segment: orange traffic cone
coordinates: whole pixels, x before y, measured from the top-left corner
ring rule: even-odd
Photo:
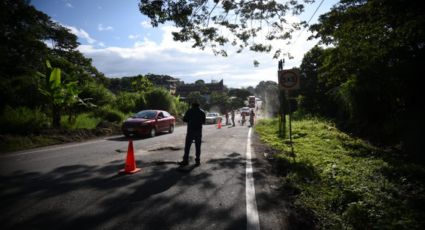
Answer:
[[[125,166],[125,169],[121,170],[120,169],[120,173],[131,174],[135,173],[141,170],[140,168],[136,168],[136,164],[134,154],[133,144],[131,139],[129,139],[129,142],[127,154]]]
[[[221,129],[222,125],[221,123],[221,119],[219,119],[218,122],[217,128],[220,129]]]

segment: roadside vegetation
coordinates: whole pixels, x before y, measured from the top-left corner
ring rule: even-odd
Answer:
[[[254,89],[226,89],[223,93],[212,92],[209,101],[203,100],[204,92],[193,92],[184,100],[178,96],[172,94],[167,85],[172,76],[149,74],[116,78],[108,78],[94,67],[91,60],[78,51],[77,36],[68,29],[33,7],[27,0],[6,0],[0,2],[0,13],[3,17],[0,23],[3,32],[0,36],[1,43],[0,51],[0,152],[6,152],[102,136],[121,133],[120,124],[129,116],[141,110],[148,109],[166,110],[176,117],[178,123],[189,106],[187,102],[194,99],[200,100],[204,109],[208,110],[212,109],[223,113],[231,108],[242,107],[246,96],[254,94]],[[204,80],[198,80],[195,84],[204,84]],[[178,80],[177,84],[185,84]]]
[[[293,141],[294,155],[291,154],[291,149],[287,139],[283,139],[279,136],[278,119],[267,119],[259,121],[255,128],[262,141],[273,149],[272,154],[272,162],[281,178],[281,193],[293,195],[292,201],[299,213],[303,213],[303,221],[310,222],[310,227],[324,229],[421,229],[425,224],[425,189],[424,185],[425,171],[423,166],[410,161],[404,156],[400,154],[400,149],[375,146],[363,140],[341,131],[330,121],[313,117],[302,117],[294,120],[292,124],[293,130]]]

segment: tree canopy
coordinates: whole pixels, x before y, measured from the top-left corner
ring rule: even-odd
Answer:
[[[395,142],[399,141],[409,155],[422,154],[423,146],[418,138],[421,131],[425,128],[423,119],[425,115],[421,108],[423,104],[421,86],[419,82],[424,73],[422,66],[424,62],[425,27],[424,8],[411,1],[401,0],[342,0],[329,12],[321,16],[318,24],[311,26],[314,36],[321,39],[321,43],[333,46],[325,50],[314,48],[304,57],[302,70],[309,79],[305,81],[308,87],[303,89],[303,95],[310,98],[304,102],[314,103],[320,98],[321,108],[316,106],[314,110],[324,112],[322,108],[337,108],[333,115],[346,127],[359,134],[366,135],[373,139],[385,142]]]
[[[225,47],[228,44],[237,47],[237,52],[241,52],[245,48],[258,52],[270,52],[272,49],[271,41],[276,40],[285,40],[291,38],[291,33],[307,24],[304,22],[290,22],[284,17],[290,14],[297,15],[304,11],[304,3],[311,3],[315,0],[293,0],[287,1],[263,0],[259,1],[253,0],[185,0],[181,1],[171,0],[140,0],[139,7],[141,13],[149,17],[151,21],[152,26],[156,27],[160,24],[164,24],[170,22],[180,30],[173,33],[174,40],[184,42],[188,41],[192,42],[192,46],[203,49],[209,45],[215,53],[224,56],[228,56]],[[274,55],[277,59],[282,53],[282,50],[276,49]]]

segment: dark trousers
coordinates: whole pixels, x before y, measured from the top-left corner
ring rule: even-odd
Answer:
[[[183,161],[188,161],[189,159],[189,155],[192,142],[195,141],[196,156],[195,160],[200,162],[201,148],[202,134],[202,130],[188,130],[187,133],[186,137],[185,146],[184,152]]]

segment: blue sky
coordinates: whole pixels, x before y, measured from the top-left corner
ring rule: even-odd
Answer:
[[[77,35],[81,44],[78,49],[87,57],[92,58],[94,66],[108,77],[118,77],[152,73],[157,74],[164,74],[179,78],[188,84],[202,78],[205,82],[224,79],[224,84],[230,87],[240,87],[255,86],[262,80],[277,81],[277,60],[272,59],[272,53],[266,54],[259,54],[248,51],[238,54],[229,49],[227,57],[214,56],[210,50],[203,50],[193,49],[189,43],[174,42],[170,33],[175,29],[170,25],[165,25],[152,29],[146,17],[139,12],[137,0],[32,0],[31,4],[41,11],[47,14],[54,20],[65,26]],[[300,65],[303,55],[318,41],[305,41],[309,34],[306,29],[301,35],[294,34],[293,39],[299,38],[293,46],[287,47],[295,58],[286,62],[285,69]],[[318,16],[327,12],[338,0],[325,0],[310,23],[316,22]],[[309,20],[321,1],[317,0],[314,4],[306,6],[305,12],[299,17],[303,20]],[[254,67],[253,60],[260,61],[259,67]],[[284,46],[283,44],[275,43],[279,46]]]

